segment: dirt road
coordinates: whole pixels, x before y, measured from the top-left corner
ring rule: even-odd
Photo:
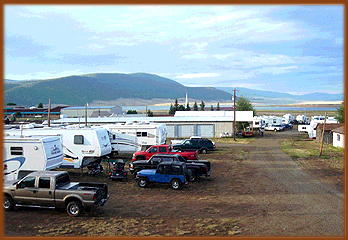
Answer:
[[[279,147],[279,140],[290,138],[294,135],[299,133],[295,130],[275,133],[266,132],[264,138],[255,138],[251,144],[239,144],[217,143],[217,151],[199,157],[211,161],[213,170],[212,177],[208,178],[202,177],[200,181],[192,183],[186,188],[180,191],[175,191],[164,185],[156,185],[141,190],[130,176],[128,182],[113,182],[105,176],[92,177],[85,174],[82,178],[77,172],[70,172],[72,180],[79,181],[90,181],[107,182],[109,187],[110,199],[104,207],[96,209],[93,213],[89,212],[78,218],[68,217],[64,210],[39,209],[20,207],[13,212],[5,212],[5,236],[167,236],[344,236],[344,199],[341,190],[337,189],[334,183],[310,174],[287,155],[282,152]]]

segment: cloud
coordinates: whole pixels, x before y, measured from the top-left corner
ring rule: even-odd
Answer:
[[[174,77],[174,78],[179,79],[186,79],[203,78],[212,78],[220,76],[222,74],[216,73],[191,73],[187,74],[182,74],[184,75]]]

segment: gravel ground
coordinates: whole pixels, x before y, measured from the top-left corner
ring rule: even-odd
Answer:
[[[108,182],[110,198],[106,205],[76,218],[69,217],[64,210],[17,207],[15,211],[4,213],[4,236],[11,236],[344,236],[344,213],[343,174],[335,174],[331,171],[311,171],[315,168],[322,167],[314,160],[301,165],[279,149],[279,141],[300,134],[295,130],[274,133],[266,132],[264,138],[254,138],[249,144],[217,143],[217,151],[204,155],[200,155],[200,159],[211,160],[213,172],[211,177],[201,177],[200,181],[192,183],[182,190],[176,191],[165,185],[156,185],[143,189],[139,188],[131,175],[128,181],[110,181],[105,174],[95,177],[86,175],[80,176],[77,171],[69,171],[73,181]]]

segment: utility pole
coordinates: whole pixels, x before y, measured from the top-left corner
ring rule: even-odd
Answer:
[[[321,145],[319,156],[321,156],[322,152],[324,138],[325,128],[326,122],[326,118],[327,114],[325,111],[325,115],[323,128],[322,132]]]
[[[234,106],[233,108],[234,112],[233,127],[233,138],[235,142],[236,138],[235,140],[236,134],[236,105],[235,107],[236,92],[235,94],[236,89],[233,89],[234,96],[233,94]]]
[[[85,104],[85,127],[87,127],[87,104]]]
[[[50,118],[51,104],[51,98],[49,98],[49,102],[48,113],[48,127],[50,127]]]

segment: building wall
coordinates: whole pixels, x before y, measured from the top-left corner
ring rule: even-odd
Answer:
[[[233,126],[233,122],[201,122],[203,123],[195,122],[191,122],[183,123],[185,122],[180,122],[178,123],[166,123],[168,134],[167,138],[188,138],[191,136],[200,136],[208,138],[219,137],[221,137],[221,134],[225,132],[232,133]]]
[[[110,116],[112,114],[122,114],[122,109],[121,107],[117,107],[105,108],[106,107],[100,108],[95,107],[91,108],[88,108],[87,106],[87,116],[90,117],[91,117],[99,116],[98,112],[99,114],[100,112],[100,116],[105,116],[106,115]],[[61,110],[61,114],[66,115],[66,117],[85,117],[85,108],[83,107],[79,108],[66,108]],[[107,115],[106,113],[107,111]]]
[[[344,148],[345,137],[344,134],[334,132],[333,135],[333,146],[336,147],[340,147]]]

